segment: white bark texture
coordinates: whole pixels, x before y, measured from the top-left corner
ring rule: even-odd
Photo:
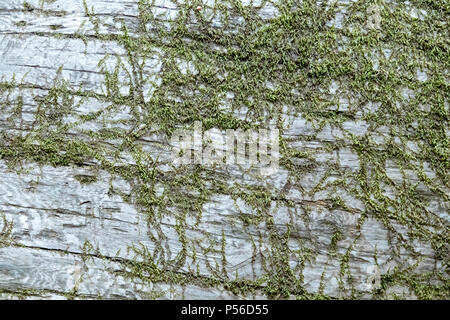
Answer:
[[[27,0],[0,0],[0,281],[0,298],[55,299],[200,299],[405,298],[449,298],[449,129],[449,67],[448,2],[378,1],[378,11],[369,8],[369,1],[249,1]],[[280,169],[270,176],[261,176],[257,171],[235,165],[174,167],[171,156],[170,134],[177,128],[191,129],[195,121],[202,121],[204,128],[235,129],[277,127],[280,131]]]

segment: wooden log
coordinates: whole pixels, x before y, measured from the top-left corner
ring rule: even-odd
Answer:
[[[230,1],[207,1],[198,9],[186,1],[89,0],[72,1],[10,0],[0,4],[0,298],[59,299],[185,299],[290,298],[448,298],[449,219],[448,148],[448,76],[442,56],[449,50],[439,10],[415,0],[406,5],[392,1],[384,3],[387,17],[403,11],[400,35],[418,42],[410,49],[388,29],[394,22],[388,20],[381,31],[366,30],[364,4],[338,0],[335,7],[325,1],[287,7],[285,1],[241,1],[241,8]],[[265,176],[252,168],[236,165],[174,166],[171,134],[175,128],[192,128],[195,120],[225,135],[227,129],[262,127],[264,123],[280,129],[280,168],[275,174]],[[432,22],[434,37],[418,27]]]

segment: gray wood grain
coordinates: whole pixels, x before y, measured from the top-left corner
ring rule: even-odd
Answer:
[[[208,286],[192,283],[150,282],[122,275],[124,262],[143,259],[129,247],[144,247],[156,256],[156,264],[165,272],[175,272],[184,277],[195,276],[212,279],[224,273],[229,279],[256,281],[276,267],[269,262],[275,252],[270,243],[266,226],[259,229],[244,224],[240,216],[258,216],[258,211],[240,197],[220,192],[203,202],[200,216],[188,216],[185,220],[184,244],[178,232],[179,214],[176,208],[166,208],[171,214],[159,215],[150,225],[144,212],[118,194],[134,197],[135,188],[130,182],[99,168],[99,162],[86,162],[77,167],[44,165],[25,160],[19,170],[0,159],[0,226],[0,230],[11,224],[11,231],[0,240],[0,298],[61,299],[67,298],[146,299],[209,299],[264,298],[264,281],[250,294],[233,293],[218,284]],[[335,182],[343,179],[360,191],[351,176],[361,168],[359,157],[349,144],[347,136],[368,136],[381,149],[392,137],[388,127],[371,130],[363,116],[378,106],[368,105],[338,127],[327,124],[320,128],[287,107],[283,112],[284,130],[282,134],[291,149],[314,154],[314,161],[296,158],[293,164],[312,168],[299,176],[297,186],[290,183],[288,170],[282,167],[276,175],[262,179],[236,166],[212,169],[213,180],[226,186],[263,187],[271,191],[272,198],[268,202],[268,214],[273,218],[273,228],[283,234],[290,228],[291,237],[286,245],[289,250],[287,264],[293,270],[302,270],[304,290],[342,298],[341,260],[329,253],[337,225],[343,234],[334,249],[340,258],[351,248],[348,258],[348,272],[353,278],[353,288],[363,293],[362,297],[371,297],[367,280],[371,275],[371,266],[378,264],[384,273],[393,266],[405,264],[416,265],[415,272],[423,274],[442,269],[445,262],[438,259],[428,241],[410,240],[415,252],[397,252],[393,260],[392,231],[372,216],[357,225],[367,208],[362,201]],[[105,80],[106,72],[114,72],[117,60],[123,63],[117,75],[122,94],[127,94],[133,85],[132,70],[125,48],[116,41],[97,36],[122,34],[122,23],[129,28],[131,36],[138,36],[139,12],[138,1],[87,0],[87,6],[100,21],[98,30],[86,14],[82,1],[50,1],[28,0],[29,11],[21,0],[0,1],[0,81],[17,81],[12,89],[0,92],[0,131],[9,137],[19,137],[33,131],[40,98],[46,97],[57,83],[63,81],[72,92],[75,108],[62,121],[70,127],[64,135],[90,142],[89,134],[112,128],[130,131],[135,124],[128,105],[111,107],[110,103],[101,99],[106,93]],[[417,192],[427,200],[427,209],[443,221],[449,222],[448,201],[429,188],[436,184],[448,193],[429,163],[420,164],[431,182],[425,185],[413,170],[405,172],[394,162],[386,161],[385,172],[395,185],[418,184]],[[141,137],[136,142],[144,151],[157,157],[156,168],[171,171],[171,147],[167,136],[155,134]],[[144,100],[148,101],[161,80],[163,49],[156,47],[142,66],[147,78],[143,88]],[[116,165],[136,165],[136,159],[130,151],[122,148],[113,139],[102,141],[105,160],[117,154]],[[152,8],[162,22],[174,19],[178,12],[177,3],[157,0]],[[278,15],[274,4],[266,3],[258,13],[266,20]],[[400,285],[389,290],[407,298],[417,298],[409,288]],[[408,240],[408,230],[394,219],[390,226],[401,236]],[[11,117],[11,111],[20,99],[22,108],[20,119]],[[343,113],[352,112],[352,103],[343,99],[339,110]],[[413,141],[407,144],[407,154],[418,155],[420,151]],[[384,195],[395,199],[397,191],[386,185]],[[346,207],[334,207],[331,200],[338,197],[345,201]],[[103,115],[95,120],[81,120],[97,111]],[[227,262],[223,268],[222,240],[226,238],[224,250]],[[245,117],[246,110],[234,111],[236,118]],[[83,184],[80,179],[94,177],[95,181]],[[196,192],[187,188],[179,191],[196,196]],[[184,253],[186,244],[189,252],[184,260],[178,258]],[[308,259],[304,252],[314,252],[314,258]],[[159,193],[169,192],[161,183]],[[88,97],[81,95],[78,90],[89,93]],[[93,246],[87,253],[85,243]],[[331,151],[327,144],[335,144]],[[351,290],[347,282],[344,289]]]

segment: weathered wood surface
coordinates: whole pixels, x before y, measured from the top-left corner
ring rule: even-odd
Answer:
[[[449,184],[432,162],[421,156],[427,142],[411,139],[409,129],[390,124],[373,126],[369,114],[377,112],[381,103],[362,104],[361,96],[346,85],[344,77],[310,90],[304,101],[321,99],[330,103],[316,114],[335,110],[342,121],[314,120],[288,105],[280,109],[278,123],[288,148],[305,156],[292,156],[291,167],[282,164],[277,174],[263,178],[236,166],[192,171],[172,167],[169,135],[158,129],[159,122],[145,113],[156,89],[164,85],[163,76],[168,64],[166,44],[156,42],[141,56],[130,57],[130,48],[122,38],[125,26],[131,39],[142,37],[144,32],[155,37],[185,10],[181,1],[94,0],[80,1],[0,0],[0,76],[3,83],[0,93],[0,131],[2,135],[0,169],[0,262],[0,294],[2,298],[186,298],[190,299],[338,297],[448,297]],[[393,146],[408,156],[407,160],[390,152],[378,176],[375,162],[362,158],[356,142],[368,138],[370,147],[382,153]],[[276,1],[244,1],[244,7],[255,6],[262,22],[280,16]],[[236,108],[231,102],[239,92],[224,93],[222,108],[236,119],[247,119],[250,113],[246,107]],[[138,87],[141,95],[136,106],[126,99],[115,101],[110,96],[109,77],[117,70],[117,95],[133,97],[132,87]],[[337,15],[324,28],[344,29],[345,13],[358,1],[339,1]],[[42,146],[50,140],[59,149],[73,141],[95,146],[97,154],[87,147],[78,154]],[[387,59],[397,48],[387,42],[383,53],[375,55],[374,69],[395,65]],[[414,71],[416,78],[409,81],[419,84],[435,77],[438,70]],[[448,116],[448,93],[439,92],[443,111]],[[147,178],[140,174],[153,166],[158,169],[157,178]],[[180,59],[180,75],[197,72]],[[395,99],[410,99],[414,92],[404,87]],[[230,25],[238,27],[242,23],[236,10],[232,12]],[[156,21],[143,21],[142,7],[155,15]],[[207,14],[217,1],[209,1],[200,8]],[[408,11],[412,16],[425,13],[411,5]],[[130,142],[126,138],[151,125],[156,127],[146,129]],[[191,30],[201,29],[203,24],[192,19]],[[212,27],[221,29],[221,20],[213,18]],[[442,169],[448,174],[448,160],[442,159]],[[363,171],[368,182],[366,191],[361,180]],[[122,174],[118,168],[128,168],[132,175]],[[441,70],[444,81],[448,81],[448,70]],[[179,126],[189,122],[180,114]],[[191,11],[195,11],[200,2],[191,4]],[[151,193],[144,193],[146,185],[151,185]],[[107,138],[108,129],[118,133]],[[448,124],[444,124],[447,140],[449,135]],[[385,6],[397,6],[396,2],[386,2]],[[136,80],[140,71],[146,79]],[[448,155],[448,145],[444,144],[444,155]],[[77,159],[65,158],[64,154],[72,155]]]

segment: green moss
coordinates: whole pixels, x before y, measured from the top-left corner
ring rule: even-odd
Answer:
[[[34,8],[30,3],[25,1],[24,3],[23,1],[23,5],[24,11],[33,11],[34,9]]]
[[[82,184],[88,184],[93,183],[97,181],[97,177],[96,176],[86,175],[75,175],[74,178]]]
[[[0,216],[2,219],[2,227],[0,233],[0,248],[9,246],[14,244],[15,242],[12,236],[13,224],[12,222],[7,220],[5,214],[1,212]]]
[[[331,223],[328,258],[340,265],[339,286],[343,297],[356,298],[365,294],[357,291],[351,272],[363,224],[370,218],[378,220],[389,233],[390,254],[400,259],[406,255],[421,258],[413,244],[417,241],[431,246],[436,261],[443,264],[440,271],[426,275],[416,275],[413,268],[382,276],[382,289],[372,293],[375,298],[388,297],[388,289],[398,284],[407,287],[421,299],[449,297],[448,263],[450,235],[448,222],[430,209],[431,198],[448,205],[450,144],[448,138],[449,100],[448,70],[450,66],[449,31],[446,27],[449,8],[447,1],[409,1],[409,5],[428,12],[423,20],[410,17],[407,3],[388,4],[382,1],[357,1],[348,6],[340,28],[329,26],[339,10],[338,4],[328,6],[309,0],[298,4],[288,0],[276,2],[278,16],[268,20],[259,16],[257,8],[245,7],[238,1],[222,1],[213,8],[214,23],[206,10],[196,11],[197,1],[178,3],[178,18],[168,23],[155,16],[152,1],[140,0],[137,26],[123,23],[119,34],[99,34],[104,21],[83,1],[94,34],[51,35],[84,40],[114,41],[124,48],[126,54],[118,58],[106,55],[97,66],[105,74],[103,95],[82,89],[74,90],[61,80],[44,96],[35,97],[38,107],[35,120],[24,135],[2,133],[0,157],[16,170],[25,162],[59,166],[80,166],[94,162],[99,169],[126,180],[132,188],[130,195],[111,189],[137,208],[148,221],[150,241],[155,243],[154,252],[132,245],[136,260],[120,261],[124,269],[116,274],[153,283],[162,282],[183,285],[219,286],[235,294],[248,295],[260,292],[271,298],[325,299],[325,267],[318,293],[308,293],[304,283],[304,265],[316,263],[318,240],[299,234],[291,224],[279,226],[270,208],[274,205],[286,207],[291,215],[308,225],[312,208],[327,210],[332,214],[343,211],[358,218],[350,234]],[[201,121],[204,129],[266,128],[272,122],[280,131],[280,164],[288,173],[286,187],[276,191],[259,178],[260,185],[230,182],[226,173],[194,165],[168,170],[160,169],[157,156],[144,151],[141,139],[155,131],[168,136],[178,127],[191,127],[195,121]],[[238,226],[253,245],[254,257],[259,256],[264,273],[251,281],[240,279],[238,270],[228,275],[229,261],[226,255],[228,240],[224,232],[219,238],[206,234],[199,242],[189,231],[201,225],[204,206],[216,195],[229,195],[235,202],[242,200],[251,207],[251,212],[242,212],[229,220],[233,227]],[[23,101],[9,97],[13,89],[29,89],[29,85],[16,81],[0,83],[1,111],[11,123],[21,123]],[[163,243],[167,240],[161,227],[169,220],[182,250],[169,259]],[[303,118],[313,129],[304,135],[288,136],[284,117]],[[158,84],[150,98],[145,88],[153,81],[144,66],[155,55],[161,62]],[[79,116],[75,111],[84,99],[95,99],[108,105],[99,111]],[[373,3],[380,6],[381,30],[367,29],[368,9]],[[355,154],[359,167],[346,168],[334,155],[344,148]],[[323,170],[323,175],[312,189],[304,188],[303,176]],[[295,188],[307,199],[313,199],[318,192],[326,199],[294,201],[286,195],[290,188]],[[83,129],[77,136],[68,132],[92,121],[106,125],[100,130]],[[129,120],[104,120],[125,106],[129,109]],[[328,128],[340,133],[331,141],[323,141],[319,133]],[[386,168],[387,163],[398,169],[400,181],[395,180]],[[416,70],[426,70],[427,81],[417,81]],[[220,257],[214,261],[200,262],[199,254]],[[82,183],[96,182],[95,177],[75,176]],[[122,160],[123,151],[132,156],[135,165]],[[363,134],[355,134],[358,122],[368,128]],[[332,82],[339,84],[338,94],[329,94]],[[349,198],[358,200],[364,208],[353,208]],[[192,70],[180,70],[180,61],[189,63]],[[406,88],[415,93],[407,99],[403,94]],[[120,90],[125,83],[132,85],[127,93]],[[200,263],[210,276],[200,276]],[[68,116],[77,118],[75,124],[64,121]],[[259,254],[264,243],[268,248],[263,256]],[[429,178],[426,168],[430,168],[436,176]],[[323,154],[334,154],[331,159],[323,160]],[[104,141],[115,140],[113,149]],[[163,187],[162,195],[156,191],[157,184]],[[191,268],[188,273],[180,271],[187,265]],[[292,242],[298,243],[298,250],[292,249]],[[24,10],[34,10],[24,2]],[[128,126],[129,130],[119,128],[118,124]],[[404,226],[406,234],[398,229]]]

